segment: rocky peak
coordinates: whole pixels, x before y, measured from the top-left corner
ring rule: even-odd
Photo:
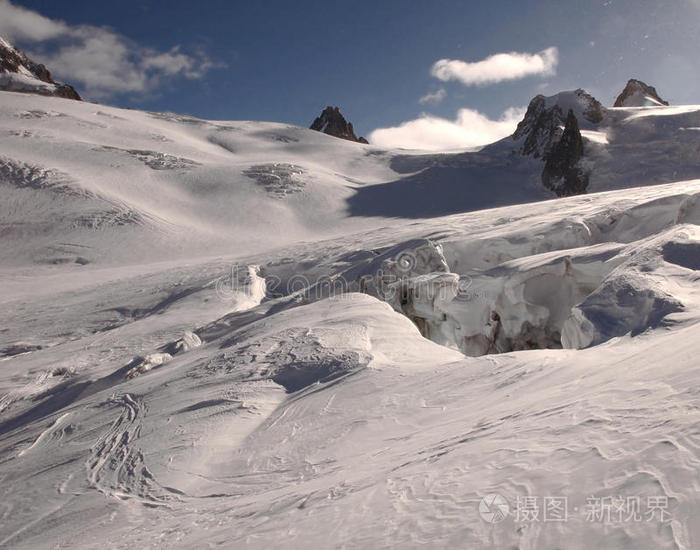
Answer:
[[[668,106],[668,102],[660,98],[655,88],[635,79],[630,79],[623,90],[614,103],[614,107],[649,106],[659,106],[663,105]]]
[[[564,113],[572,112],[575,118],[588,127],[593,128],[604,119],[605,109],[598,100],[583,90],[579,89],[574,91],[564,92],[548,97],[541,95],[536,96],[530,103],[524,118],[518,125],[513,135],[513,139],[520,142],[520,152],[525,155],[531,155],[536,158],[546,158],[553,145],[561,139],[567,117]]]
[[[580,162],[584,155],[583,139],[579,127],[577,118],[572,109],[569,109],[561,138],[551,148],[547,156],[541,178],[543,185],[554,192],[559,196],[567,196],[585,193],[589,182],[589,173],[582,167]]]
[[[72,86],[54,81],[46,67],[33,61],[0,36],[0,91],[10,91],[32,93],[43,95],[55,96],[70,99],[81,100],[79,95]]]
[[[539,94],[529,104],[525,117],[518,125],[513,135],[513,139],[523,141],[520,150],[523,155],[531,155],[537,158],[545,156],[551,147],[552,143],[556,142],[561,136],[562,113],[560,107],[555,105],[548,110],[545,105],[545,97]]]
[[[347,140],[367,144],[367,139],[355,135],[352,123],[346,121],[337,106],[335,107],[328,106],[323,111],[320,116],[316,118],[310,127],[310,129],[318,131],[336,137]]]

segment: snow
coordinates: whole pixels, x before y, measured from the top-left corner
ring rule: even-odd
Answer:
[[[173,350],[176,353],[180,353],[189,351],[194,348],[201,346],[202,343],[200,338],[194,333],[190,331],[186,331],[181,339],[174,343]]]
[[[55,90],[56,86],[42,81],[38,79],[27,70],[24,66],[20,66],[18,73],[0,73],[0,86],[9,90],[26,92],[27,91],[41,91],[50,92]]]
[[[578,121],[580,127],[588,129],[592,128],[593,123],[590,119],[590,112],[595,110],[595,99],[582,90],[560,92],[545,98],[544,107],[548,110],[557,105],[561,110],[562,114],[565,119],[569,110],[572,110]]]
[[[172,356],[167,353],[151,353],[141,360],[136,360],[136,364],[126,372],[125,377],[128,378],[133,378],[151,370],[155,367],[161,366],[171,360]]]
[[[595,143],[604,145],[609,143],[607,135],[605,132],[589,130],[581,130],[581,135],[586,139],[590,141]]]
[[[700,109],[700,105],[683,105],[679,106],[669,106],[659,107],[649,106],[633,109],[626,108],[631,114],[626,120],[632,120],[645,117],[656,116],[671,116],[695,113]]]
[[[537,180],[542,163],[515,155],[512,139],[456,155],[416,155],[364,146],[284,124],[201,120],[7,92],[0,94],[0,251],[0,546],[14,548],[72,547],[401,548],[697,548],[700,544],[698,481],[698,343],[700,339],[700,182],[694,147],[700,107],[611,108],[600,127],[583,132],[595,169],[589,195],[552,200]],[[588,518],[592,499],[640,499],[643,521]],[[510,506],[504,521],[489,523],[478,511],[484,496],[497,494]],[[542,522],[544,497],[567,498],[567,521]],[[523,519],[516,507],[527,497],[536,501],[539,521]],[[647,515],[654,499],[665,504],[665,517]]]
[[[625,99],[624,103],[624,107],[634,107],[657,106],[662,106],[663,104],[655,98],[644,93],[643,89],[637,89]]]

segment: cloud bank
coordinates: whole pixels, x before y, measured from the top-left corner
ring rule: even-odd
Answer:
[[[176,46],[165,52],[142,46],[109,29],[87,25],[71,26],[62,21],[53,20],[33,11],[13,4],[8,0],[0,0],[0,34],[12,41],[34,44],[29,53],[30,57],[48,66],[57,78],[67,80],[78,87],[90,98],[101,99],[124,93],[143,94],[155,89],[163,80],[176,77],[191,79],[199,78],[216,65],[202,52],[190,55],[180,51],[180,47]]]
[[[483,86],[509,80],[514,80],[534,75],[549,76],[555,74],[558,61],[558,48],[551,47],[534,54],[522,52],[499,53],[476,62],[466,62],[461,60],[447,59],[438,60],[431,68],[431,75],[442,81],[458,81],[467,86]]]
[[[486,145],[511,134],[524,115],[526,108],[508,108],[498,120],[493,120],[475,110],[464,108],[458,111],[456,120],[450,120],[426,114],[422,114],[418,119],[405,122],[396,127],[382,128],[372,131],[368,138],[370,143],[387,148],[401,148],[440,151]]]

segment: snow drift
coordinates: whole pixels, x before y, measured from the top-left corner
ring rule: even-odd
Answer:
[[[593,166],[588,194],[554,200],[538,181],[543,161],[521,153],[519,140],[508,139],[467,155],[416,155],[366,146],[283,124],[211,121],[4,92],[0,94],[0,252],[0,477],[0,546],[16,548],[133,546],[271,548],[325,547],[614,548],[698,548],[698,393],[700,184],[697,161],[698,107],[626,107],[609,109],[580,128]],[[565,498],[565,521],[544,522],[545,497]],[[497,524],[489,495],[500,496]]]

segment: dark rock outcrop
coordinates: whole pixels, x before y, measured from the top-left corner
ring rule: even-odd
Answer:
[[[661,98],[654,87],[648,85],[641,81],[634,79],[630,79],[623,90],[614,103],[614,107],[647,106],[664,105],[668,107],[669,103]]]
[[[68,99],[81,100],[80,96],[72,86],[54,81],[48,69],[43,65],[34,62],[0,36],[0,90],[21,92],[60,97]]]
[[[554,191],[559,197],[585,193],[589,184],[590,172],[583,163],[584,151],[584,142],[579,125],[590,130],[596,130],[605,119],[607,111],[600,102],[582,89],[577,90],[564,92],[548,97],[537,95],[530,103],[524,118],[518,125],[512,137],[514,141],[518,142],[517,149],[521,154],[543,160],[544,165],[541,175],[542,184],[548,189]]]
[[[565,92],[549,97],[539,95],[532,99],[529,105],[524,118],[518,125],[513,135],[513,140],[522,141],[520,152],[524,155],[545,159],[551,149],[562,137],[562,127],[567,119],[564,113],[571,109],[583,120],[592,125],[600,123],[604,119],[605,109],[599,101],[582,89],[578,89],[572,92]]]
[[[584,155],[584,145],[577,119],[572,109],[569,109],[561,139],[553,145],[547,155],[544,168],[541,176],[541,180],[544,186],[553,191],[559,196],[567,196],[585,193],[589,183],[589,174],[581,165],[581,161]]]
[[[524,138],[521,150],[522,155],[531,155],[537,158],[545,156],[549,151],[553,143],[560,139],[562,131],[560,127],[563,119],[561,109],[556,105],[548,110],[545,105],[545,97],[539,94],[529,104],[525,117],[518,125],[512,137],[516,140]]]
[[[316,118],[309,128],[339,138],[360,143],[367,144],[367,140],[363,137],[358,137],[355,135],[352,123],[346,121],[338,107],[327,106],[323,111],[320,116]]]

